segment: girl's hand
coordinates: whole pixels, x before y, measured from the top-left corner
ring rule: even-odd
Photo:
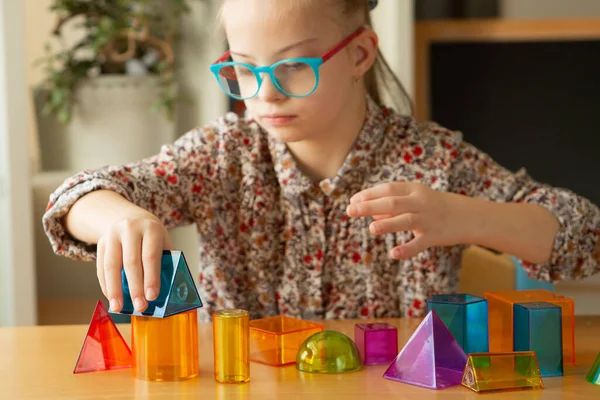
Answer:
[[[142,312],[147,308],[147,301],[155,300],[159,296],[160,286],[160,276],[161,260],[163,249],[172,249],[173,246],[168,232],[160,221],[152,214],[144,210],[136,213],[111,225],[105,233],[99,240],[97,246],[97,276],[104,295],[109,299],[111,311],[118,312],[123,308],[123,298],[121,272],[124,265],[133,304],[136,310]]]
[[[449,193],[435,191],[427,186],[419,183],[387,183],[359,192],[353,196],[347,209],[348,215],[352,217],[373,217],[374,221],[370,226],[371,234],[380,235],[404,231],[412,231],[415,238],[406,244],[393,248],[390,256],[397,259],[411,258],[432,246],[445,246],[459,244],[464,240],[465,222],[456,212],[464,207],[457,207],[458,203],[466,201],[467,197]]]

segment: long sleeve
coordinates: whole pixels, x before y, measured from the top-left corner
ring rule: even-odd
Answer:
[[[76,259],[91,260],[95,258],[95,247],[76,240],[67,233],[63,224],[63,218],[75,202],[84,195],[96,190],[106,189],[118,193],[131,202],[149,211],[158,217],[167,229],[192,223],[201,217],[202,208],[192,209],[189,198],[206,198],[219,189],[220,160],[223,156],[225,146],[221,145],[231,124],[225,117],[211,125],[193,130],[181,137],[173,144],[163,146],[159,154],[135,163],[119,166],[108,166],[94,170],[85,170],[69,178],[51,195],[43,221],[44,228],[55,253]]]
[[[462,134],[438,128],[443,130],[439,147],[446,162],[449,179],[449,191],[500,202],[519,202],[537,204],[544,207],[553,213],[561,224],[554,241],[550,260],[544,264],[534,264],[522,262],[531,278],[548,281],[583,278],[600,271],[600,209],[590,201],[564,188],[553,187],[536,181],[530,177],[524,168],[514,173],[499,165],[488,155],[462,140]]]

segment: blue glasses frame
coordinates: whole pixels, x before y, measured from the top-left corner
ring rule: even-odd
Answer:
[[[317,89],[320,78],[319,69],[325,62],[331,58],[367,29],[364,25],[355,31],[321,57],[303,58],[291,58],[279,61],[269,66],[256,67],[245,63],[230,61],[228,62],[224,61],[230,58],[230,52],[228,51],[209,67],[222,90],[229,96],[237,100],[247,100],[256,96],[259,92],[263,82],[263,74],[268,74],[276,89],[288,97],[302,98],[310,95]],[[301,62],[307,64],[312,68],[315,75],[315,86],[309,93],[302,95],[294,95],[287,92],[282,88],[273,72],[279,65],[292,62]],[[229,92],[224,86],[219,76],[220,70],[225,67],[232,67],[237,65],[247,68],[255,75],[258,83],[256,92],[251,97],[242,97],[236,96]]]
[[[237,62],[227,62],[212,64],[210,68],[222,90],[231,97],[237,100],[246,100],[255,97],[259,92],[264,80],[261,74],[268,74],[276,89],[288,97],[302,98],[310,95],[317,89],[320,79],[319,68],[325,61],[321,58],[314,58],[292,58],[281,60],[269,66],[256,67],[245,63]],[[279,66],[286,63],[304,63],[311,67],[315,75],[315,84],[312,90],[305,94],[301,95],[296,95],[289,93],[282,88],[273,71]],[[255,93],[248,97],[242,97],[236,96],[228,91],[224,86],[219,76],[220,70],[225,67],[234,67],[235,65],[244,67],[250,70],[256,78],[258,83]]]

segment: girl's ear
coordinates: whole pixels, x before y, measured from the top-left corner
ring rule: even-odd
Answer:
[[[372,29],[368,28],[355,40],[354,49],[355,56],[354,63],[354,76],[358,78],[362,77],[372,66],[376,59],[378,51],[378,36]]]

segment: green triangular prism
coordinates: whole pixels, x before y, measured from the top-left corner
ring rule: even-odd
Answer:
[[[176,265],[176,270],[167,301],[167,307],[164,316],[165,317],[202,307],[203,306],[195,284],[184,256],[182,252],[173,251],[173,264]]]

